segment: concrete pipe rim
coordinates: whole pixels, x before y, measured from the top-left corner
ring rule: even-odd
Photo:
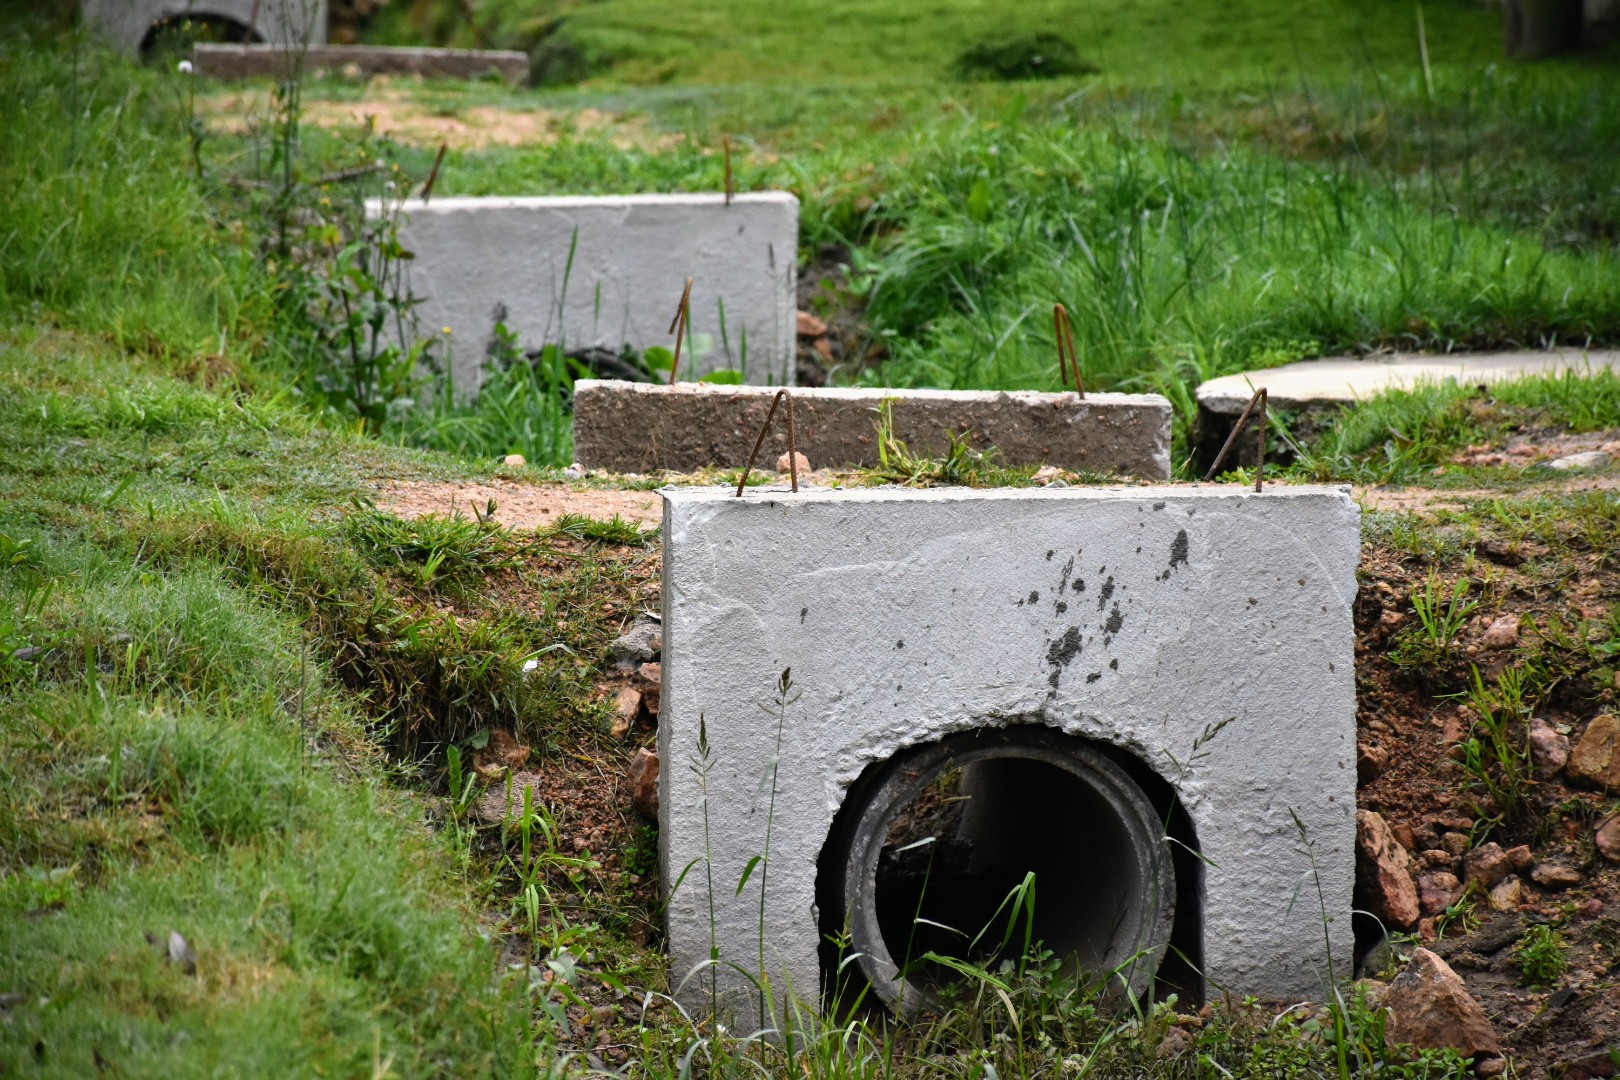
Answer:
[[[1110,936],[1103,965],[1087,974],[1105,978],[1104,995],[1147,996],[1170,941],[1176,913],[1176,877],[1165,825],[1144,791],[1122,766],[1089,741],[1038,725],[967,731],[906,749],[884,763],[874,784],[851,792],[851,799],[862,800],[847,828],[838,888],[853,961],[879,1000],[896,1014],[910,1018],[924,1010],[943,1008],[938,992],[919,979],[904,979],[883,934],[879,910],[877,871],[895,818],[935,781],[952,770],[992,761],[1021,761],[1054,768],[1090,790],[1114,813],[1109,825],[1126,841],[1139,885],[1117,933]],[[1041,892],[1037,881],[1037,904],[1060,902],[1064,898]]]

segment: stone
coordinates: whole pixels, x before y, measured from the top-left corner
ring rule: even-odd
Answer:
[[[505,467],[518,468],[523,468],[527,466],[526,458],[521,454],[507,454],[503,459],[502,463]]]
[[[342,44],[309,46],[302,60],[305,78],[327,77],[337,74],[354,82],[376,75],[401,75],[428,78],[477,80],[492,76],[517,86],[528,80],[530,62],[527,54],[517,50],[485,50]],[[284,49],[260,44],[229,44],[199,43],[193,46],[192,57],[198,74],[223,81],[283,76],[286,61]],[[282,7],[283,3],[263,3],[261,8]]]
[[[421,299],[415,311],[422,333],[450,332],[444,343],[459,392],[472,394],[479,386],[497,309],[525,349],[563,341],[569,350],[600,349],[612,354],[674,345],[669,326],[688,277],[695,279],[690,300],[690,348],[684,349],[677,378],[694,379],[717,369],[740,370],[746,383],[792,386],[795,374],[796,279],[799,203],[790,192],[743,192],[728,203],[723,193],[515,197],[493,196],[409,198],[400,211],[399,241],[413,256],[410,266],[412,292]],[[589,434],[577,443],[579,460],[592,468],[607,464],[591,457]],[[374,200],[367,207],[374,219],[394,210]],[[656,431],[624,432],[631,442],[656,438]],[[747,358],[739,357],[739,343],[746,334]]]
[[[1529,729],[1529,743],[1532,760],[1538,775],[1544,779],[1556,776],[1565,766],[1569,757],[1570,739],[1540,718],[1532,718]]]
[[[659,816],[660,798],[660,763],[658,754],[646,748],[639,748],[632,757],[626,771],[626,781],[632,805],[636,811],[651,819],[657,820]]]
[[[1409,852],[1417,851],[1418,846],[1417,839],[1413,828],[1405,822],[1390,823],[1391,834],[1398,843]]]
[[[1594,838],[1596,849],[1604,858],[1612,862],[1620,862],[1620,812],[1605,818],[1596,828]]]
[[[1382,816],[1373,811],[1357,810],[1358,880],[1373,912],[1389,926],[1402,930],[1409,930],[1420,916],[1419,899],[1411,871],[1409,853],[1397,841]]]
[[[1464,858],[1465,879],[1471,885],[1476,883],[1485,890],[1489,890],[1506,878],[1512,870],[1511,862],[1500,845],[1493,841],[1481,845],[1466,854]]]
[[[1358,746],[1357,769],[1358,781],[1362,784],[1370,784],[1380,776],[1388,762],[1388,752],[1376,744],[1364,743]]]
[[[488,781],[500,780],[509,771],[520,767],[527,762],[531,754],[531,748],[520,744],[513,734],[503,729],[492,729],[484,746],[475,749],[473,755],[473,769],[480,777]]]
[[[792,456],[796,459],[797,471],[802,478],[811,471],[811,466],[807,457],[802,453],[796,453]],[[776,464],[776,469],[778,473],[786,474],[790,472],[790,461],[789,454],[785,452],[778,457]]]
[[[1443,869],[1455,872],[1460,866],[1460,858],[1442,849],[1426,849],[1420,853],[1419,858],[1422,865],[1425,869]]]
[[[1584,879],[1581,872],[1573,868],[1551,863],[1540,863],[1532,870],[1530,875],[1533,882],[1549,890],[1558,891],[1577,885]]]
[[[1505,912],[1516,910],[1523,903],[1523,891],[1521,879],[1515,875],[1505,878],[1489,890],[1488,901],[1491,908],[1496,911]]]
[[[1620,716],[1606,712],[1594,718],[1571,751],[1566,766],[1567,775],[1572,779],[1613,791],[1620,791]]]
[[[1448,871],[1440,870],[1431,870],[1419,876],[1417,882],[1421,912],[1426,915],[1437,915],[1444,911],[1461,898],[1463,891],[1462,885],[1456,875]]]
[[[1608,453],[1598,450],[1593,450],[1574,454],[1558,458],[1545,463],[1546,468],[1557,470],[1601,469],[1607,468],[1611,464],[1612,458]]]
[[[512,826],[523,813],[525,790],[532,792],[531,805],[540,806],[541,774],[534,769],[517,769],[500,782],[491,784],[478,800],[474,807],[475,816],[486,823]]]
[[[1394,979],[1384,996],[1383,1006],[1391,1013],[1385,1037],[1390,1046],[1408,1045],[1421,1049],[1454,1049],[1466,1057],[1496,1056],[1501,1052],[1498,1037],[1483,1009],[1469,993],[1462,979],[1435,952],[1419,947],[1406,970]]]
[[[610,732],[614,738],[623,738],[630,732],[642,708],[642,692],[630,686],[623,686],[617,690],[613,703],[613,717]]]
[[[1519,642],[1519,617],[1514,615],[1503,615],[1492,621],[1485,630],[1480,641],[1481,646],[1487,649],[1496,650],[1514,648]]]
[[[1121,474],[1146,479],[1169,479],[1172,407],[1157,394],[1057,393],[820,387],[792,391],[798,448],[823,468],[873,467],[879,464],[879,411],[887,401],[894,436],[916,454],[943,456],[953,437],[968,431],[972,449],[997,449],[1000,464],[1016,466],[1049,464],[1077,471]],[[745,467],[778,388],[690,383],[674,385],[587,379],[575,383],[575,453],[587,467],[635,473]],[[777,455],[787,448],[786,420],[779,409],[761,454]]]
[[[647,663],[641,665],[637,673],[637,680],[641,688],[642,701],[649,714],[655,717],[659,716],[661,708],[662,684],[662,669],[660,663]]]
[[[1474,1063],[1474,1074],[1480,1077],[1492,1077],[1501,1075],[1506,1071],[1507,1061],[1505,1057],[1499,1056],[1492,1056],[1482,1058]]]
[[[796,323],[797,337],[812,339],[826,336],[829,332],[829,328],[826,322],[809,312],[801,310],[797,312]]]
[[[642,664],[658,659],[662,649],[662,625],[660,620],[645,615],[637,618],[625,632],[610,645],[610,653],[614,660],[616,669],[625,674],[634,674]]]
[[[328,38],[327,0],[300,0],[296,3],[267,3],[262,0],[207,0],[198,10],[251,31],[259,40],[272,43],[262,48],[277,53],[284,67],[286,44],[307,41],[318,46]],[[192,3],[178,3],[174,0],[81,0],[80,11],[83,25],[121,51],[132,56],[138,54],[149,33],[157,23],[179,12],[190,10]],[[207,73],[203,66],[194,62],[194,67],[199,74]]]
[[[1449,831],[1442,834],[1440,838],[1441,847],[1453,856],[1461,856],[1468,850],[1469,842],[1466,832]]]
[[[1505,852],[1514,871],[1521,874],[1529,871],[1535,862],[1533,853],[1528,845],[1516,845]]]
[[[1553,1075],[1563,1080],[1607,1080],[1620,1073],[1620,1069],[1610,1051],[1605,1048],[1559,1062],[1554,1067]]]
[[[1350,970],[1356,846],[1354,602],[1360,553],[1358,507],[1343,487],[1217,485],[815,490],[665,488],[663,705],[658,736],[663,761],[659,839],[665,889],[711,845],[715,892],[712,924],[700,866],[666,902],[671,970],[687,971],[708,958],[712,925],[724,960],[756,967],[761,910],[753,882],[738,896],[734,885],[765,843],[764,776],[774,777],[777,828],[771,837],[766,966],[774,987],[821,985],[816,866],[852,784],[904,748],[1009,725],[1035,725],[1120,748],[1155,769],[1182,803],[1201,850],[1203,979],[1234,994],[1322,1000],[1325,951],[1339,970]],[[781,755],[768,704],[779,673],[790,668],[797,700],[786,711]],[[736,972],[719,971],[723,1007],[743,1010],[752,986]],[[692,767],[701,728],[712,753],[705,796]],[[1311,882],[1311,905],[1286,903],[1302,879]],[[707,989],[692,979],[680,996],[697,1006]],[[1294,840],[1303,825],[1317,862]],[[1040,903],[1063,904],[1055,884]]]

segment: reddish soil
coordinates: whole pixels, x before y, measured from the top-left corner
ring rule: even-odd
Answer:
[[[494,479],[481,483],[457,483],[430,481],[395,481],[378,485],[376,500],[378,508],[408,519],[429,514],[459,514],[469,517],[484,513],[491,502],[495,505],[494,520],[509,528],[524,530],[547,528],[567,513],[608,520],[617,515],[626,520],[654,526],[662,523],[662,499],[656,492],[576,488],[561,484],[536,484]]]

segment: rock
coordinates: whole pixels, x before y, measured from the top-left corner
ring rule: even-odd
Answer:
[[[175,930],[169,930],[166,941],[166,959],[187,975],[195,975],[197,971],[197,957],[191,945],[181,933]]]
[[[502,461],[503,466],[514,468],[524,468],[527,464],[526,458],[521,454],[507,454]]]
[[[1484,1077],[1498,1076],[1505,1072],[1507,1065],[1506,1058],[1501,1056],[1493,1056],[1480,1059],[1474,1065],[1474,1072],[1477,1076]]]
[[[796,459],[798,472],[802,475],[811,472],[811,465],[807,457],[802,453],[797,452],[792,456]],[[789,455],[785,452],[777,458],[776,468],[779,473],[788,473],[790,469],[790,462]]]
[[[1463,891],[1461,882],[1455,875],[1447,871],[1433,870],[1419,876],[1416,883],[1421,911],[1426,915],[1436,915],[1446,910],[1461,897]]]
[[[1381,615],[1379,621],[1379,627],[1387,634],[1397,629],[1406,621],[1406,617],[1403,613],[1393,610],[1385,610]]]
[[[1460,859],[1441,849],[1427,849],[1419,854],[1419,859],[1424,869],[1446,869],[1454,872],[1460,865]]]
[[[1607,453],[1600,450],[1594,450],[1574,454],[1552,460],[1545,463],[1546,468],[1558,470],[1593,469],[1607,468],[1613,458]]]
[[[1357,762],[1357,772],[1358,782],[1362,784],[1370,784],[1381,775],[1388,762],[1388,752],[1375,744],[1365,743],[1358,745]]]
[[[1495,650],[1515,647],[1519,640],[1519,617],[1515,615],[1503,615],[1492,621],[1483,634],[1480,643],[1484,648]]]
[[[10,659],[25,662],[36,661],[45,651],[42,647],[32,646],[24,646],[13,651],[10,655]]]
[[[1419,894],[1412,877],[1410,854],[1397,841],[1382,816],[1373,811],[1357,810],[1358,848],[1361,858],[1358,862],[1358,877],[1368,901],[1375,913],[1388,924],[1403,930],[1410,929],[1420,916]]]
[[[1509,875],[1513,866],[1500,845],[1494,842],[1488,842],[1467,853],[1464,859],[1465,879],[1471,884],[1476,882],[1487,891],[1493,888]]]
[[[643,664],[659,659],[662,645],[662,626],[659,620],[646,614],[637,618],[626,632],[613,642],[609,649],[617,669],[624,674],[632,674]]]
[[[639,813],[654,820],[658,818],[659,802],[659,777],[660,765],[658,755],[650,749],[639,748],[633,756],[626,771],[626,781],[632,805]]]
[[[616,692],[613,704],[614,716],[610,730],[613,738],[624,738],[633,726],[642,706],[642,692],[632,687],[624,686]]]
[[[1561,1062],[1556,1066],[1553,1074],[1564,1080],[1606,1080],[1615,1076],[1620,1069],[1608,1050],[1599,1050],[1581,1057]]]
[[[1463,760],[1464,754],[1461,745],[1470,735],[1470,725],[1468,717],[1459,709],[1459,712],[1447,717],[1442,730],[1441,741],[1446,750],[1447,756],[1454,760]]]
[[[1461,832],[1451,831],[1443,834],[1440,839],[1441,847],[1454,856],[1462,856],[1468,849],[1468,838],[1466,834]]]
[[[1385,1034],[1388,1045],[1407,1044],[1420,1049],[1455,1049],[1466,1057],[1498,1056],[1500,1047],[1495,1030],[1477,1001],[1469,994],[1463,981],[1439,956],[1427,949],[1418,948],[1408,968],[1394,979],[1384,997],[1383,1005],[1392,1014]]]
[[[1506,850],[1506,854],[1515,872],[1522,874],[1530,870],[1535,861],[1533,854],[1528,845],[1518,845]]]
[[[1592,784],[1613,791],[1620,791],[1620,716],[1605,713],[1594,718],[1569,754],[1566,770],[1570,778]]]
[[[1613,862],[1620,862],[1620,812],[1610,816],[1600,823],[1595,831],[1595,845],[1598,852],[1606,859]]]
[[[797,336],[803,338],[818,338],[826,336],[829,332],[829,328],[826,322],[809,312],[801,310],[797,312]]]
[[[1570,739],[1538,717],[1530,722],[1529,741],[1531,755],[1539,777],[1550,778],[1560,772],[1566,765],[1570,751]]]
[[[1417,850],[1418,846],[1415,833],[1410,824],[1403,823],[1391,823],[1389,826],[1391,834],[1398,843],[1409,852]]]
[[[1569,867],[1550,863],[1541,863],[1532,870],[1530,876],[1535,883],[1547,889],[1556,891],[1568,888],[1580,883],[1584,877],[1579,871]]]
[[[1519,549],[1519,544],[1493,540],[1487,540],[1478,546],[1479,552],[1492,561],[1505,566],[1514,567],[1521,565],[1526,561],[1526,557]]]
[[[586,475],[586,471],[581,464],[574,462],[567,469],[563,470],[563,475],[570,479],[581,479]]]
[[[474,807],[474,813],[482,821],[492,824],[514,824],[523,812],[525,790],[532,790],[531,805],[538,806],[541,789],[541,773],[532,769],[520,769],[512,772],[505,782],[493,785],[480,797]]]
[[[638,669],[636,679],[642,690],[642,700],[649,714],[655,717],[659,715],[661,703],[661,663],[643,663]]]
[[[532,749],[520,744],[512,734],[502,729],[490,730],[488,739],[483,747],[475,749],[473,756],[473,768],[478,775],[489,782],[500,779],[509,771],[520,767],[528,761]]]
[[[1508,876],[1490,890],[1488,896],[1489,904],[1493,910],[1504,912],[1516,910],[1523,903],[1523,891],[1521,879],[1516,876]]]

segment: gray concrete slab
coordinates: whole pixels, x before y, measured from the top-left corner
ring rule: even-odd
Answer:
[[[307,76],[398,74],[450,79],[479,79],[492,75],[516,86],[527,81],[530,60],[525,52],[511,50],[473,50],[357,45],[313,45],[306,49],[301,59],[302,69]],[[271,45],[197,44],[191,53],[196,74],[221,80],[280,77],[286,69],[285,50]]]
[[[1454,380],[1467,385],[1495,383],[1535,375],[1604,370],[1620,371],[1620,350],[1561,350],[1478,354],[1414,355],[1358,358],[1342,357],[1303,361],[1211,379],[1200,385],[1196,394],[1201,409],[1236,417],[1258,387],[1266,386],[1272,408],[1302,408],[1353,403],[1392,389],[1408,389],[1421,384]]]
[[[415,256],[409,267],[411,291],[423,300],[417,311],[423,331],[447,329],[458,386],[475,387],[498,306],[527,348],[564,341],[568,349],[673,346],[669,328],[687,276],[695,278],[691,301],[692,347],[681,359],[683,378],[722,368],[742,368],[749,382],[784,385],[794,381],[798,200],[788,192],[739,193],[729,205],[719,193],[616,196],[488,197],[436,197],[426,204],[413,197],[404,207],[399,238]]]
[[[82,22],[122,52],[137,54],[151,29],[162,21],[192,16],[200,19],[223,20],[251,30],[261,41],[277,45],[297,43],[322,44],[328,39],[328,0],[80,0]]]
[[[1169,477],[1172,409],[1167,399],[1153,394],[1091,393],[1083,399],[1072,393],[949,391],[918,389],[803,388],[792,391],[799,448],[816,468],[878,465],[879,408],[889,401],[895,434],[915,453],[943,454],[952,434],[969,432],[974,449],[996,448],[1003,465],[1052,464],[1072,469],[1163,479]],[[603,380],[581,380],[575,391],[575,458],[583,466],[620,472],[689,471],[706,467],[743,467],[776,393],[772,388],[683,383],[672,386]],[[767,470],[787,448],[785,416],[780,409],[760,456]]]
[[[1359,548],[1359,511],[1345,488],[1176,486],[1063,489],[752,491],[739,500],[720,490],[665,490],[660,849],[666,886],[685,875],[668,908],[672,984],[708,959],[713,926],[722,960],[755,970],[761,933],[773,988],[815,1001],[819,982],[816,863],[849,785],[871,764],[955,732],[1036,723],[1129,752],[1172,786],[1195,826],[1205,865],[1203,971],[1210,988],[1282,998],[1321,994],[1331,961],[1338,976],[1349,975],[1356,797],[1353,604]],[[788,709],[778,760],[775,724],[760,708],[787,667],[802,696]],[[763,853],[773,759],[776,811],[762,924],[758,873],[738,892],[748,861]],[[740,976],[721,970],[722,1008],[739,1008],[750,992]],[[686,981],[682,999],[701,1009],[708,975]],[[709,755],[698,770],[700,731]],[[1041,891],[1040,904],[1064,902]]]

